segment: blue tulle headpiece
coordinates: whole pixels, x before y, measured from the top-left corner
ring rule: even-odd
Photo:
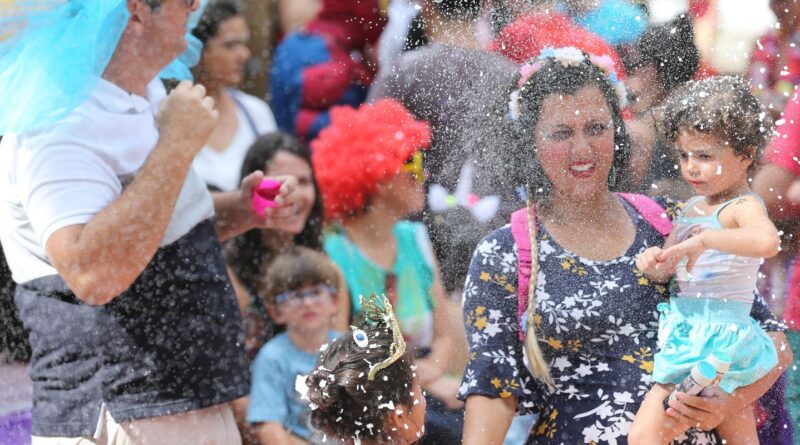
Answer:
[[[3,103],[0,107],[0,134],[28,132],[53,124],[63,118],[89,97],[104,71],[118,43],[129,17],[125,0],[18,0],[0,16],[0,28],[10,31],[0,43],[0,97]],[[160,76],[181,79],[192,79],[189,68],[199,61],[202,43],[191,35],[187,51],[163,70]],[[189,29],[197,23],[201,7],[190,17]]]
[[[161,72],[159,76],[163,79],[192,80],[193,76],[190,69],[198,64],[202,55],[203,43],[190,32],[197,26],[207,3],[207,0],[197,0],[200,4],[199,8],[190,14],[187,26],[187,32],[185,36],[187,43],[187,49],[176,59]]]

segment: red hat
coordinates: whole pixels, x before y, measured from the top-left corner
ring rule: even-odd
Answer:
[[[386,99],[354,109],[350,107],[333,107],[330,112],[331,123],[321,131],[318,138],[311,142],[313,167],[322,196],[327,219],[344,219],[362,210],[377,190],[378,185],[391,179],[400,173],[403,165],[419,150],[428,148],[431,140],[431,131],[428,122],[416,120],[397,100]]]

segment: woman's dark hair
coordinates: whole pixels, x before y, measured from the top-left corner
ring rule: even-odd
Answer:
[[[346,333],[326,348],[318,360],[316,368],[307,376],[308,398],[312,406],[310,419],[312,426],[330,437],[343,441],[357,437],[370,440],[380,444],[395,442],[385,425],[392,411],[401,405],[408,409],[413,408],[414,375],[412,355],[407,352],[392,364],[378,372],[374,381],[367,378],[371,364],[381,363],[389,356],[393,338],[391,330],[384,326],[376,328],[363,327],[369,338],[369,344],[365,347],[357,346],[351,332]]]
[[[195,28],[191,31],[194,36],[202,42],[205,43],[216,35],[220,24],[232,17],[244,14],[244,9],[237,0],[211,0],[206,6],[199,21]]]
[[[631,54],[623,60],[629,73],[641,67],[650,65],[654,66],[657,73],[662,91],[667,94],[694,78],[699,66],[699,52],[694,42],[694,30],[692,18],[687,14],[683,14],[671,21],[663,24],[651,26],[640,38]]]
[[[301,246],[293,246],[276,257],[262,272],[263,279],[259,281],[259,293],[265,304],[273,304],[276,297],[285,292],[299,289],[305,286],[323,284],[335,289],[338,284],[338,275],[336,267],[324,253]]]
[[[482,9],[483,0],[440,0],[432,2],[432,6],[440,16],[448,19],[464,21],[477,20]],[[430,39],[421,12],[418,12],[412,20],[407,31],[404,43],[403,52],[411,51],[430,44]]]
[[[606,101],[612,116],[615,148],[612,169],[609,173],[609,189],[620,190],[629,163],[630,141],[621,113],[616,93],[607,76],[602,70],[585,59],[580,63],[565,64],[553,58],[547,58],[542,61],[542,66],[527,81],[520,90],[518,119],[511,118],[509,104],[512,92],[518,88],[519,74],[505,93],[488,110],[479,104],[472,113],[475,124],[467,127],[463,133],[463,144],[467,152],[459,154],[460,159],[449,159],[448,164],[450,169],[459,169],[465,157],[475,159],[480,168],[476,170],[474,191],[478,194],[500,194],[502,203],[500,215],[509,216],[511,212],[520,206],[521,188],[528,188],[533,192],[535,201],[547,201],[552,184],[543,171],[536,155],[535,135],[543,101],[551,95],[572,95],[588,85],[598,87]]]
[[[712,135],[728,144],[737,155],[752,157],[751,173],[758,167],[762,151],[771,139],[772,131],[772,121],[759,101],[752,93],[746,81],[737,76],[718,76],[690,82],[673,93],[665,103],[661,128],[666,140],[673,143],[682,132],[691,131]]]
[[[441,16],[445,18],[466,21],[477,19],[481,12],[483,4],[483,0],[438,0],[431,2],[431,5],[437,12]]]
[[[278,251],[275,246],[264,241],[264,230],[258,229],[253,229],[233,239],[226,247],[228,262],[236,274],[251,292],[255,290],[264,265],[270,262],[277,255]],[[309,148],[290,135],[280,132],[275,132],[260,136],[250,148],[244,159],[241,174],[241,179],[255,171],[264,169],[278,152],[285,152],[300,158],[312,168],[311,155]],[[323,210],[322,198],[312,169],[312,184],[315,194],[315,199],[305,226],[301,232],[294,237],[294,244],[319,251],[322,247]]]

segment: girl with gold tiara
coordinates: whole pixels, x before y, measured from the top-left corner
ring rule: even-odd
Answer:
[[[373,296],[362,300],[362,312],[357,318],[349,335],[344,335],[324,349],[314,370],[305,378],[298,377],[297,389],[311,403],[311,425],[324,434],[323,441],[349,445],[414,444],[423,437],[426,405],[416,373],[412,355],[406,351],[406,345],[389,301],[386,297]]]

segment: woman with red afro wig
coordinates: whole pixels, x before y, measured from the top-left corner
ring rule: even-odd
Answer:
[[[399,174],[403,166],[417,151],[429,148],[431,137],[430,125],[423,121],[417,121],[398,101],[384,100],[371,105],[364,105],[357,109],[346,107],[336,107],[331,110],[331,124],[311,143],[314,167],[323,195],[326,217],[331,220],[343,220],[362,211],[379,189],[379,185],[387,182]]]
[[[445,374],[454,347],[453,330],[448,329],[452,303],[446,297],[425,225],[404,219],[410,214],[421,211],[424,205],[424,174],[422,151],[429,147],[431,138],[430,126],[426,122],[417,120],[396,100],[383,100],[357,108],[339,107],[331,109],[331,122],[311,144],[313,166],[323,199],[326,216],[332,223],[332,230],[325,236],[324,247],[331,259],[341,268],[350,296],[353,316],[361,311],[360,295],[385,294],[392,303],[399,323],[409,346],[416,355],[417,372],[422,386],[429,394],[426,421],[427,436],[422,443],[460,443],[463,414],[455,397],[460,381]]]

